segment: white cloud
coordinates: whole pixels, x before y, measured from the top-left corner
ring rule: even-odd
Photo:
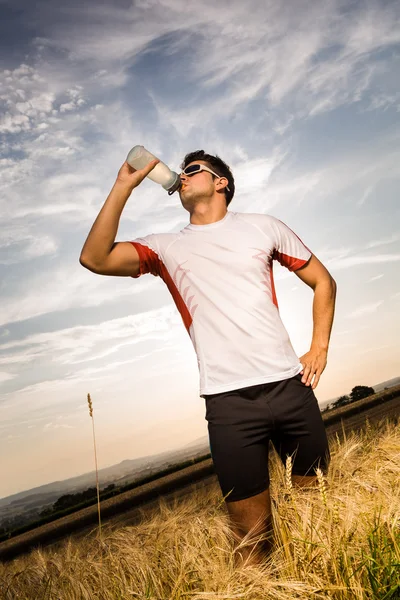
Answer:
[[[55,95],[49,90],[43,90],[43,87],[46,83],[34,67],[24,64],[13,70],[6,70],[0,73],[0,102],[3,106],[3,117],[0,118],[0,133],[18,133],[30,131],[35,128],[45,117],[57,113],[54,111]]]
[[[141,4],[128,13],[123,7],[105,5],[96,8],[96,21],[87,22],[78,6],[70,9],[70,20],[61,24],[55,19],[45,37],[37,37],[36,44],[43,52],[55,48],[68,53],[72,61],[80,64],[88,83],[122,85],[127,82],[127,72],[140,52],[148,52],[152,42],[159,41],[166,33],[170,35],[165,53],[166,57],[184,56],[184,49],[191,47],[190,58],[181,74],[188,85],[199,84],[210,92],[218,86],[224,86],[227,93],[223,99],[206,93],[193,109],[187,106],[183,113],[152,91],[159,112],[186,135],[201,116],[203,126],[223,110],[225,115],[234,114],[240,106],[260,92],[265,94],[271,106],[278,107],[289,98],[298,114],[308,115],[332,109],[344,103],[357,102],[374,84],[375,77],[380,74],[382,61],[374,60],[375,53],[400,41],[400,34],[395,24],[398,16],[398,8],[393,3],[384,7],[372,4],[355,6],[345,12],[340,2],[316,3],[298,0],[295,12],[283,10],[277,1],[266,5],[255,0],[249,4],[234,2],[229,3],[229,23],[225,11],[211,2],[194,5],[188,14],[184,1]],[[379,36],[371,34],[371,24],[379,29]],[[117,80],[108,80],[117,71]],[[193,34],[198,38],[193,45]],[[56,74],[48,68],[49,75]]]
[[[374,302],[365,304],[360,306],[356,309],[347,315],[347,318],[358,318],[367,316],[372,314],[376,312],[378,308],[382,305],[384,301],[382,300],[383,301]]]
[[[0,384],[4,382],[8,381],[16,377],[16,375],[2,371],[0,371]]]
[[[307,206],[316,205],[322,206],[326,203],[331,206],[339,206],[343,204],[343,209],[351,215],[353,206],[356,207],[356,200],[352,201],[361,186],[375,186],[377,181],[384,181],[390,172],[392,179],[400,180],[400,155],[397,136],[391,133],[376,139],[373,147],[366,147],[349,150],[319,167],[298,172],[290,167],[293,157],[285,142],[271,153],[270,158],[264,157],[264,161],[270,161],[271,169],[269,177],[260,182],[258,189],[251,189],[252,195],[257,196],[256,205],[251,208],[263,212],[278,204],[282,207],[298,206],[307,201]],[[242,209],[249,212],[247,189],[253,173],[249,173],[249,177],[241,179],[236,198],[241,202],[241,195],[245,198]],[[371,248],[395,242],[400,238],[396,232],[383,239],[370,242],[364,247]],[[241,166],[234,165],[234,175]],[[344,205],[345,199],[350,197],[349,204]]]
[[[0,75],[0,133],[0,171],[2,227],[1,256],[6,267],[2,283],[1,324],[12,323],[53,312],[100,305],[133,295],[132,312],[160,289],[161,282],[149,276],[137,282],[95,276],[78,265],[77,237],[85,238],[109,191],[130,147],[140,142],[176,169],[184,154],[197,147],[218,154],[232,166],[237,185],[234,210],[263,213],[274,205],[287,214],[293,210],[301,228],[311,227],[320,247],[329,240],[341,247],[322,247],[320,257],[332,271],[364,265],[380,265],[376,281],[399,261],[400,253],[376,250],[399,239],[394,227],[395,217],[381,184],[400,179],[399,135],[395,125],[382,127],[368,142],[358,140],[358,118],[371,120],[371,110],[376,110],[376,126],[387,121],[399,100],[394,76],[398,59],[390,49],[400,42],[398,3],[316,3],[309,0],[298,0],[293,11],[277,0],[221,3],[205,0],[190,7],[182,0],[143,0],[132,10],[110,2],[95,7],[96,18],[73,1],[60,19],[57,6],[49,2],[29,6],[20,18],[29,20],[33,10],[38,34],[20,67],[8,69]],[[147,384],[135,394],[147,401],[156,374],[151,359],[156,351],[162,359],[157,375],[182,365],[183,325],[174,305],[104,323],[35,334],[15,342],[7,332],[21,329],[13,326],[1,334],[0,382],[13,380],[21,370],[20,391],[5,395],[7,418],[26,428],[28,417],[37,424],[37,432],[47,423],[49,431],[63,424],[55,419],[64,404],[73,413],[85,397],[87,383],[100,394],[125,398],[141,377]],[[188,217],[176,196],[169,197],[157,185],[146,181],[133,194],[123,213],[119,238],[173,229]],[[365,295],[359,308],[343,304],[337,316],[354,325],[369,322],[362,335],[377,337],[380,303]],[[339,352],[341,363],[352,369],[354,331],[340,337],[351,353]],[[57,252],[57,265],[46,258],[40,273],[24,263],[34,257],[49,257]],[[339,111],[332,113],[332,124],[322,114],[352,104],[341,124]],[[23,381],[38,364],[43,381]],[[354,133],[345,131],[350,113],[355,115]],[[367,228],[373,217],[382,228]],[[278,279],[291,273],[278,268]],[[325,157],[324,136],[328,142]]]
[[[400,111],[400,93],[378,93],[374,94],[374,95],[369,107],[368,106],[369,110],[377,110],[384,111],[394,106],[396,107],[397,111]]]
[[[95,276],[79,265],[77,257],[76,266],[68,264],[36,273],[31,276],[27,275],[23,281],[18,283],[18,287],[13,294],[3,298],[0,320],[0,326],[9,323],[13,323],[57,311],[80,307],[98,306],[110,301],[115,301],[115,284],[111,277]],[[129,278],[129,285],[121,281],[118,286],[118,298],[133,296],[147,290],[158,283],[149,275],[140,282]]]
[[[391,235],[391,236],[383,238],[379,240],[374,240],[370,242],[365,246],[367,249],[372,248],[378,247],[384,245],[388,245],[396,242],[400,240],[400,235],[396,234]]]
[[[1,359],[0,363],[12,365],[17,362],[26,364],[37,360],[57,363],[63,365],[75,365],[94,359],[98,360],[117,351],[124,346],[132,344],[139,344],[146,340],[156,337],[166,341],[173,330],[182,326],[181,317],[173,305],[162,308],[88,326],[78,326],[67,329],[31,335],[22,340],[6,342],[0,345],[0,350],[8,353]],[[98,371],[88,370],[88,375]],[[74,366],[74,372],[78,372]]]
[[[368,280],[367,279],[367,284],[368,283],[379,280],[384,277],[384,274],[382,273],[380,274],[379,274],[373,277]]]
[[[324,263],[325,265],[330,267],[333,270],[337,270],[350,268],[358,265],[379,264],[386,264],[392,262],[396,262],[400,260],[400,254],[381,254],[377,255],[371,255],[363,256],[359,255],[329,260]]]
[[[285,177],[281,176],[279,181],[271,183],[266,189],[264,193],[268,201],[268,204],[274,205],[279,203],[282,205],[299,205],[306,199],[308,199],[314,195],[318,189],[320,180],[320,176],[317,172],[313,174],[300,175],[292,177]]]
[[[52,255],[56,253],[58,248],[58,244],[55,238],[51,235],[38,233],[36,235],[33,230],[29,230],[29,226],[23,226],[16,223],[3,227],[2,236],[0,240],[0,264],[9,265],[16,264],[22,262],[26,263],[30,259],[48,255]]]
[[[362,195],[360,199],[357,202],[357,206],[361,207],[362,206],[363,206],[368,197],[369,197],[374,189],[375,186],[373,185],[369,185],[365,190]]]
[[[376,354],[382,351],[392,347],[394,347],[390,345],[387,344],[379,346],[365,349],[359,351],[359,354],[363,355],[364,354],[368,354],[372,352]]]
[[[43,431],[62,429],[74,429],[74,426],[68,424],[56,423],[50,422],[46,424],[45,424],[43,428]]]
[[[73,110],[77,110],[87,102],[83,96],[83,86],[78,84],[70,88],[60,89],[58,85],[54,84],[54,80],[48,79],[36,67],[26,64],[22,64],[13,70],[5,70],[0,73],[0,102],[4,107],[3,116],[0,120],[0,133],[9,133],[13,134],[44,129],[50,124],[60,122],[56,114]],[[62,102],[61,97],[69,98],[69,102]]]
[[[277,148],[271,155],[241,162],[238,163],[232,167],[235,179],[235,210],[244,210],[246,213],[261,207],[261,212],[271,208],[279,202],[284,200],[283,196],[285,192],[281,189],[280,194],[276,194],[274,190],[274,186],[269,183],[272,174],[279,165],[284,159],[284,153]]]

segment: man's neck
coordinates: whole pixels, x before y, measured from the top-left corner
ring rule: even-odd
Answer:
[[[196,225],[204,225],[213,223],[219,221],[223,219],[227,213],[227,207],[219,205],[209,206],[198,204],[193,211],[190,216],[190,223]]]

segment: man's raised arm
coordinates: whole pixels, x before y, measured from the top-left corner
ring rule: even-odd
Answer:
[[[121,167],[112,189],[96,219],[83,246],[79,260],[84,267],[97,274],[124,276],[133,276],[139,273],[139,256],[134,246],[128,242],[115,242],[121,215],[126,203],[134,188],[138,186],[160,160],[152,160],[144,169],[136,170],[126,162]]]

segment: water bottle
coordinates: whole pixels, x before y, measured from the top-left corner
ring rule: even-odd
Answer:
[[[162,185],[163,188],[168,191],[168,195],[172,195],[181,186],[181,180],[179,174],[170,170],[166,164],[161,161],[155,166],[155,168],[146,176],[153,181]],[[136,169],[141,169],[147,166],[148,163],[157,158],[141,145],[135,145],[129,152],[126,161],[130,166]]]

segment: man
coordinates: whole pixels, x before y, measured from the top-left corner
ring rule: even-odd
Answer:
[[[197,354],[200,377],[200,394],[205,400],[212,457],[236,539],[251,541],[242,550],[238,561],[259,562],[268,547],[265,541],[269,534],[271,506],[269,493],[268,446],[271,440],[282,460],[293,455],[293,482],[300,485],[315,484],[315,467],[327,468],[329,457],[327,438],[314,390],[326,365],[329,339],[333,320],[336,284],[324,266],[286,225],[272,216],[227,211],[235,190],[233,175],[228,166],[219,158],[200,150],[186,155],[182,165],[180,199],[183,206],[190,214],[190,223],[178,233],[154,234],[128,242],[115,242],[120,216],[131,193],[157,164],[158,160],[152,161],[145,169],[135,170],[125,162],[119,171],[117,179],[86,240],[80,258],[81,264],[97,274],[138,277],[148,272],[161,277],[169,288]],[[275,258],[314,290],[313,311],[313,332],[310,350],[299,359],[296,355],[280,318],[271,268]]]

